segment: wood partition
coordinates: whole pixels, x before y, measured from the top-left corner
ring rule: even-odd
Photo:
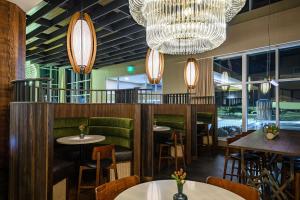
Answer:
[[[217,106],[214,104],[193,104],[192,107],[192,115],[191,119],[192,119],[191,123],[192,128],[192,132],[191,134],[193,139],[192,142],[192,155],[193,159],[197,159],[198,155],[198,151],[197,130],[197,112],[207,112],[212,113],[214,114],[213,121],[213,131],[212,129],[213,134],[214,144],[217,144]]]
[[[142,176],[147,177],[154,177],[154,145],[153,123],[153,119],[155,114],[164,114],[183,115],[185,119],[186,137],[186,149],[185,149],[187,164],[191,164],[191,122],[191,105],[181,104],[158,104],[156,105],[142,105],[142,159],[141,157],[142,163]]]
[[[10,190],[9,195],[9,199],[14,200],[29,199],[31,200],[52,199],[52,174],[53,140],[52,132],[53,128],[53,105],[41,103],[10,103],[10,172],[9,183]]]
[[[53,124],[55,118],[76,117],[125,117],[134,119],[134,156],[133,171],[135,175],[140,175],[140,150],[141,138],[140,134],[141,120],[141,105],[137,104],[59,104],[37,103],[11,103],[10,117],[11,115],[10,131],[10,199],[18,200],[19,199],[43,200],[52,199],[52,173],[53,151]]]
[[[183,104],[159,104],[157,105],[142,105],[141,111],[142,121],[141,142],[142,140],[142,165],[142,176],[149,177],[154,177],[154,145],[153,123],[153,119],[155,114],[164,114],[179,115],[183,115],[185,119],[186,137],[185,151],[187,164],[191,163],[193,159],[197,159],[197,112],[209,112],[214,113],[214,124],[216,124],[216,106],[213,104],[206,105],[206,104],[199,105]]]
[[[15,4],[5,0],[0,0],[0,47],[1,51],[0,56],[0,122],[0,199],[8,199],[8,181],[9,139],[9,104],[11,100],[11,86],[10,82],[15,79],[25,78],[25,73],[26,31],[26,13]]]

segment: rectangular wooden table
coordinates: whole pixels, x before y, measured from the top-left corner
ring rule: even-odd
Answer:
[[[271,173],[269,169],[265,169],[261,176],[267,175],[273,180],[269,181],[270,185],[271,183],[274,190],[274,195],[277,197],[283,196],[283,198],[277,198],[280,199],[285,199],[289,198],[283,193],[286,187],[294,178],[294,157],[300,157],[300,132],[291,131],[287,130],[281,130],[278,136],[273,140],[268,140],[262,130],[258,130],[230,144],[229,143],[229,147],[234,148],[241,149],[242,178],[245,178],[246,174],[244,159],[244,152],[247,150],[251,150],[261,152],[270,153],[278,155],[288,156],[291,157],[290,162],[290,178],[287,182],[280,186],[276,182],[272,177],[270,177]]]

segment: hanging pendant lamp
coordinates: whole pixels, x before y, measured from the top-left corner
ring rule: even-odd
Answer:
[[[195,88],[198,81],[199,75],[199,64],[197,60],[193,58],[189,58],[186,63],[185,65],[184,74],[185,83],[188,89],[189,90],[190,90]]]
[[[76,12],[72,17],[68,28],[67,39],[67,46],[68,56],[73,69],[77,73],[90,73],[94,64],[96,56],[97,46],[97,42],[95,30],[93,23],[89,15],[85,13]]]
[[[161,80],[163,74],[164,66],[164,55],[156,50],[150,49],[149,47],[146,57],[146,64],[145,62],[146,69],[146,73],[150,84],[159,84]]]
[[[224,84],[228,84],[229,82],[229,75],[227,71],[224,71],[222,74],[221,79],[221,83]],[[228,91],[230,87],[229,85],[224,85],[220,87],[222,88],[223,91]]]
[[[260,89],[263,94],[267,94],[271,88],[270,82],[266,79],[263,80],[266,81],[260,84]]]

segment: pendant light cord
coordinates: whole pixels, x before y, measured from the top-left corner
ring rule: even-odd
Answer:
[[[268,11],[269,12],[268,19],[268,43],[269,47],[267,57],[267,76],[269,82],[271,79],[271,67],[270,69],[271,61],[271,47],[270,32],[270,25],[271,9],[271,1],[269,0]]]

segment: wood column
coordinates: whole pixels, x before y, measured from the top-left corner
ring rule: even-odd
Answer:
[[[7,193],[8,175],[9,153],[9,103],[11,99],[10,85],[10,81],[20,78],[24,78],[25,68],[25,59],[26,21],[26,16],[24,11],[14,4],[5,0],[0,0],[0,199],[6,199]]]

